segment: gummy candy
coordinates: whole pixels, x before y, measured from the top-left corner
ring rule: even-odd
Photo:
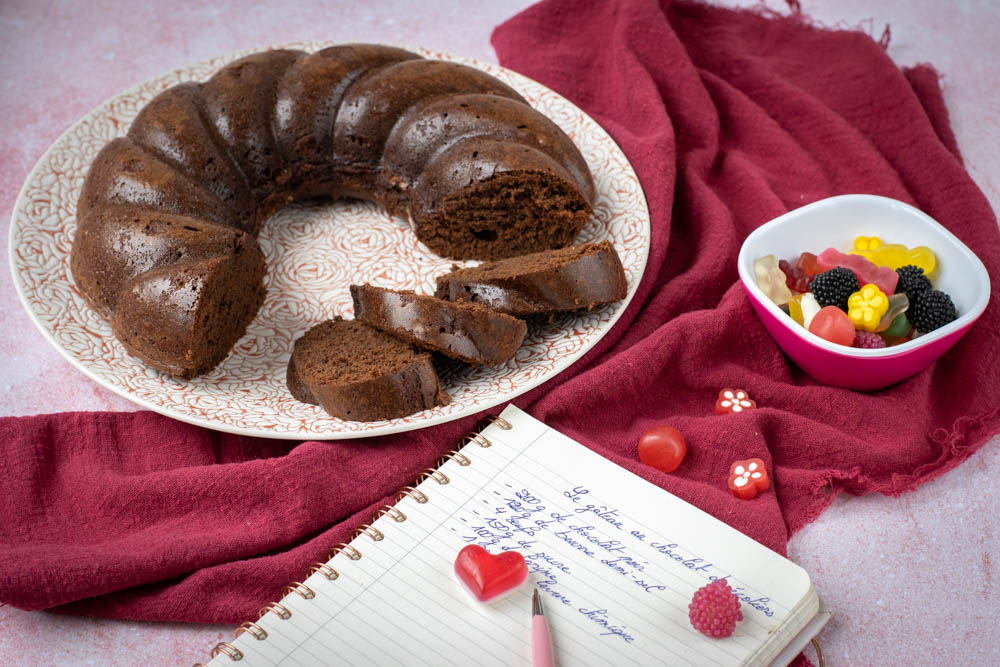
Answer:
[[[883,315],[875,331],[880,333],[888,329],[894,323],[897,318],[908,310],[910,302],[906,294],[900,293],[888,297],[888,309]]]
[[[874,333],[889,305],[887,296],[874,284],[867,284],[848,298],[848,316],[855,329]]]
[[[821,307],[811,292],[806,293],[793,296],[788,303],[789,311],[789,315],[798,323],[808,329],[812,319]]]
[[[720,415],[734,413],[739,413],[745,410],[756,408],[756,402],[750,399],[746,391],[739,389],[735,390],[728,388],[724,388],[719,394],[716,404],[716,414]]]
[[[901,244],[886,244],[878,237],[871,237],[859,236],[854,240],[853,249],[849,254],[858,255],[864,257],[878,266],[887,267],[894,270],[906,265],[914,265],[924,270],[925,274],[929,276],[936,270],[936,257],[933,251],[925,246],[919,246],[911,249]]]
[[[886,343],[882,337],[876,333],[860,330],[856,332],[855,339],[853,343],[853,347],[864,349],[879,349],[887,347]]]
[[[523,555],[516,551],[505,551],[496,555],[491,554],[479,545],[471,544],[461,549],[454,563],[455,572],[459,579],[478,600],[483,602],[491,600],[516,587],[528,578],[528,569]]]
[[[748,500],[753,498],[770,487],[769,481],[763,460],[758,458],[736,461],[731,465],[728,486],[732,493],[741,499]]]
[[[767,255],[756,260],[754,264],[755,277],[758,287],[764,292],[766,296],[779,306],[786,304],[793,295],[786,284],[786,277],[779,267],[775,255]]]
[[[808,252],[802,252],[796,263],[796,267],[802,270],[808,278],[811,278],[817,274],[823,272],[824,270],[818,263],[817,257],[815,254]]]
[[[812,333],[824,339],[837,344],[851,346],[855,335],[855,328],[845,312],[836,306],[825,306],[813,318],[808,330]]]
[[[900,344],[906,342],[912,338],[913,333],[912,328],[905,335],[898,337],[892,337],[881,334],[886,343],[887,347],[889,347]]]
[[[900,313],[893,319],[890,324],[885,330],[881,332],[884,338],[888,339],[901,338],[905,337],[910,331],[910,324],[906,317],[905,313]]]
[[[679,430],[669,425],[654,427],[639,438],[638,451],[640,459],[644,464],[667,473],[673,472],[681,463],[687,452],[686,443],[683,436]]]
[[[844,254],[834,248],[827,248],[818,257],[819,264],[826,270],[839,266],[847,268],[855,273],[862,287],[870,282],[876,284],[883,293],[887,295],[894,294],[899,277],[895,270],[885,267],[880,267],[861,256]]]
[[[791,266],[789,262],[785,260],[780,260],[778,264],[779,268],[783,271],[786,277],[786,286],[793,291],[799,293],[807,292],[809,287],[809,278],[801,268]]]

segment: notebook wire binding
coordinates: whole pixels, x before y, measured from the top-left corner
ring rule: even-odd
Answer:
[[[429,501],[428,496],[415,487],[428,479],[432,479],[439,485],[447,485],[451,480],[436,468],[426,468],[420,472],[412,486],[404,486],[393,495],[396,503],[409,496],[417,503],[424,504]],[[382,505],[373,515],[369,522],[358,527],[352,534],[351,543],[365,534],[374,542],[384,540],[384,534],[370,525],[383,516],[387,515],[399,524],[407,520],[406,515],[394,505]],[[235,663],[244,659],[244,653],[230,642],[219,642],[210,651],[211,659],[223,654]],[[246,632],[259,641],[266,641],[268,633],[256,623],[248,621],[235,628],[234,638]],[[274,613],[281,621],[292,618],[292,611],[277,602],[270,602],[258,611],[258,620],[268,613]],[[327,560],[332,560],[338,553],[343,553],[354,561],[363,558],[362,552],[350,544],[338,543],[330,550]],[[316,562],[307,569],[307,577],[317,572],[332,582],[341,576],[329,563]],[[290,582],[283,590],[286,595],[294,592],[306,600],[315,599],[316,591],[300,582]],[[493,443],[479,432],[470,432],[461,438],[459,449],[473,443],[482,448],[489,448]],[[439,467],[449,460],[454,460],[459,466],[469,466],[473,461],[458,450],[450,450],[440,457],[435,465]],[[481,428],[493,424],[504,430],[511,430],[512,426],[507,420],[491,414],[480,422]],[[205,663],[195,663],[193,667],[206,667]]]

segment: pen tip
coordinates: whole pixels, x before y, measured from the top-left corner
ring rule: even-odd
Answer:
[[[543,615],[543,611],[540,598],[538,592],[537,588],[533,589],[532,604],[532,615],[535,616],[539,615]]]

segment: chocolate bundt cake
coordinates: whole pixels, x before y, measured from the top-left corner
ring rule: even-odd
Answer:
[[[476,267],[456,270],[437,278],[436,296],[443,299],[478,303],[497,311],[521,317],[592,308],[599,305],[624,299],[627,294],[627,282],[622,263],[610,242],[604,241],[525,255],[481,264]]]
[[[294,398],[304,402],[319,405],[331,415],[345,420],[368,421],[400,417],[448,403],[448,397],[441,389],[429,353],[416,351],[410,344],[359,321],[336,318],[314,326],[296,341],[287,371],[287,385]]]
[[[355,318],[423,348],[439,352],[451,358],[482,365],[495,365],[507,362],[514,357],[528,331],[524,321],[470,302],[452,302],[407,291],[390,290],[368,285],[351,285],[350,290],[353,300]]]
[[[418,238],[440,256],[493,259],[571,244],[590,214],[595,189],[581,153],[557,126],[532,108],[509,86],[474,68],[426,59],[399,49],[373,45],[341,45],[314,53],[280,50],[257,53],[227,65],[205,83],[184,83],[165,90],[143,108],[125,136],[111,141],[93,161],[80,195],[71,265],[77,288],[100,313],[112,321],[114,333],[131,352],[156,368],[186,379],[210,370],[226,356],[262,304],[264,268],[255,236],[265,218],[291,201],[315,196],[368,198],[409,219]]]

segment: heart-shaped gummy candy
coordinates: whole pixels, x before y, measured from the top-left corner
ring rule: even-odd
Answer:
[[[508,551],[493,555],[478,545],[468,545],[460,551],[455,561],[455,572],[459,579],[478,600],[485,602],[497,597],[517,587],[527,578],[528,570],[523,556],[515,551]]]

